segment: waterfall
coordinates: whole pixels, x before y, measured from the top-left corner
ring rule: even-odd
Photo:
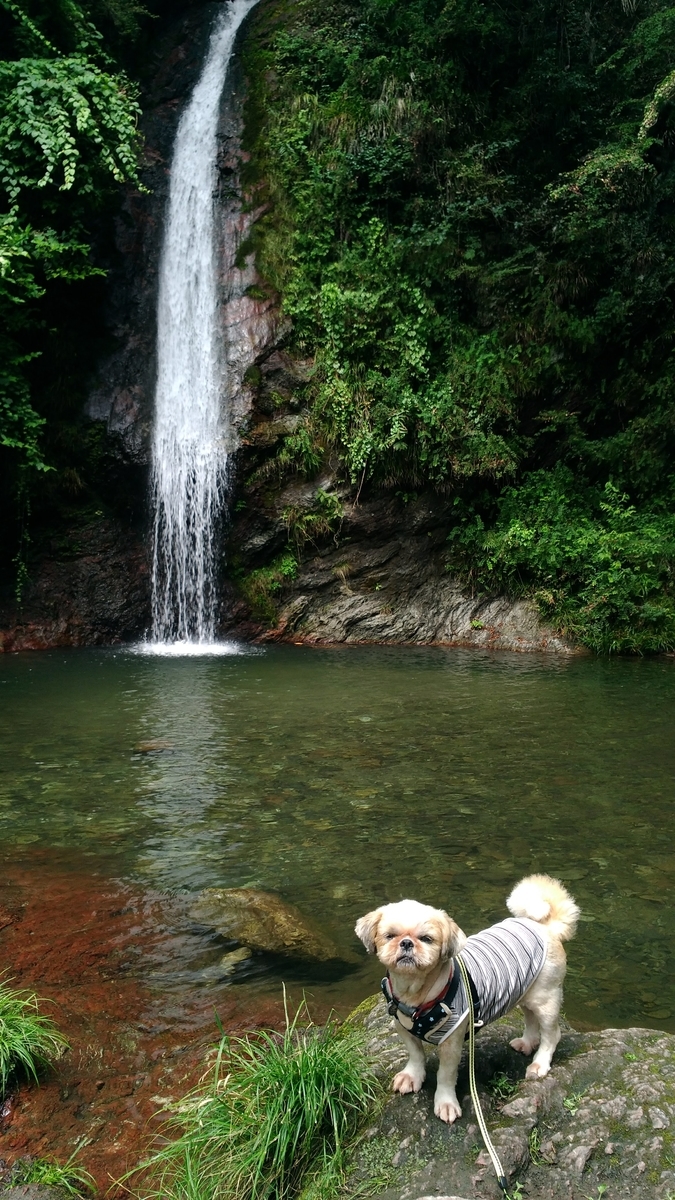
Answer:
[[[152,596],[152,642],[163,644],[209,644],[214,642],[217,616],[216,571],[218,533],[224,504],[227,475],[227,416],[222,401],[227,392],[219,317],[219,271],[216,223],[217,137],[221,97],[238,29],[257,0],[231,0],[217,15],[201,75],[178,124],[171,167],[170,186],[159,272],[157,327],[157,375],[152,453],[151,490],[153,513]]]

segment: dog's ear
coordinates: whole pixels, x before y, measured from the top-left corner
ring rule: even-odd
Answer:
[[[445,959],[451,958],[454,954],[458,946],[458,940],[459,928],[455,922],[451,919],[445,911],[439,909],[439,921],[441,936],[441,957]]]
[[[382,909],[378,908],[359,919],[356,924],[355,929],[355,933],[363,943],[368,953],[374,953],[376,946],[375,942],[377,931],[382,914]]]

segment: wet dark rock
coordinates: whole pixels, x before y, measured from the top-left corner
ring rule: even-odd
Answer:
[[[542,622],[533,602],[496,596],[474,595],[448,571],[448,534],[453,522],[452,500],[428,493],[405,502],[397,497],[374,497],[357,503],[328,476],[310,484],[293,482],[265,502],[258,496],[233,527],[230,546],[233,559],[254,569],[278,555],[287,541],[288,529],[284,514],[290,510],[309,511],[320,489],[334,491],[340,497],[344,515],[340,524],[321,546],[304,545],[297,577],[285,583],[278,595],[278,620],[274,630],[259,629],[258,634],[267,640],[302,640],[319,643],[360,643],[364,642],[467,645],[497,649],[570,653],[573,647]],[[229,600],[230,628],[235,631],[242,618],[232,595]]]
[[[326,962],[342,957],[334,943],[296,908],[277,895],[256,889],[225,889],[213,888],[204,890],[190,912],[193,919],[214,929],[228,940],[235,941],[253,950],[288,956],[303,960]]]
[[[0,599],[0,652],[113,643],[138,637],[147,625],[149,609],[149,577],[146,546],[138,533],[119,522],[103,518],[69,531],[51,551],[46,551],[31,564],[29,581],[19,606],[9,588]]]
[[[607,1200],[666,1200],[675,1194],[675,1161],[670,1130],[675,1126],[675,1036],[645,1029],[606,1030],[584,1034],[565,1029],[550,1075],[541,1081],[524,1081],[527,1060],[510,1048],[509,1039],[522,1031],[517,1012],[481,1032],[477,1041],[476,1068],[479,1092],[491,1135],[512,1187],[520,1180],[523,1200],[594,1200],[605,1193]],[[430,1058],[430,1076],[418,1096],[391,1096],[358,1150],[351,1189],[367,1180],[382,1179],[375,1190],[378,1200],[420,1200],[427,1197],[495,1198],[501,1195],[472,1110],[465,1053],[457,1086],[464,1116],[449,1128],[433,1115],[434,1059]],[[387,1084],[406,1058],[381,999],[375,998],[363,1022],[370,1036],[368,1051]],[[513,1095],[503,1096],[511,1079]],[[501,1087],[502,1101],[496,1097],[497,1082]]]

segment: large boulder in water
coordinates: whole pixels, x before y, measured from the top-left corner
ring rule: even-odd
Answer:
[[[213,928],[224,937],[253,949],[300,959],[324,962],[344,957],[333,942],[295,907],[273,893],[249,888],[230,889],[212,888],[204,890],[191,910],[191,915],[196,921]]]

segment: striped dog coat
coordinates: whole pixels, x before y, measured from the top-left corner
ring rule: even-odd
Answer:
[[[468,938],[460,953],[469,975],[473,997],[475,1025],[482,1026],[491,1023],[514,1008],[539,975],[545,962],[547,942],[540,924],[527,918],[509,918]],[[431,1045],[440,1045],[457,1028],[468,1014],[469,1002],[457,962],[453,958],[453,971],[446,989],[436,1000],[413,1009],[395,998],[388,975],[381,983],[391,1013],[408,1032]]]

